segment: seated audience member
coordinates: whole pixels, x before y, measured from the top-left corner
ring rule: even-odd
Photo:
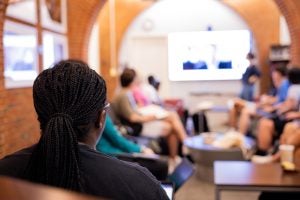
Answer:
[[[178,146],[178,142],[182,142],[186,139],[187,135],[178,115],[174,112],[170,112],[165,116],[159,119],[157,117],[155,114],[141,114],[138,110],[138,106],[137,106],[132,94],[132,90],[136,85],[136,72],[132,69],[126,68],[120,76],[120,80],[122,88],[118,95],[113,99],[112,106],[114,112],[119,119],[129,126],[132,123],[142,123],[142,129],[140,134],[143,136],[155,138],[160,137],[165,137],[167,140],[169,151],[169,155],[172,163],[178,163]]]
[[[112,154],[110,155],[125,153],[141,153],[148,154],[150,155],[155,153],[149,148],[140,146],[137,144],[129,140],[122,136],[120,132],[117,130],[110,117],[107,114],[105,124],[103,132],[101,137],[99,141],[96,146],[96,149],[101,152],[107,154]]]
[[[152,75],[147,76],[148,84],[143,84],[141,88],[146,97],[147,97],[152,104],[158,105],[165,109],[169,111],[173,111],[177,112],[182,121],[185,122],[186,118],[185,117],[185,112],[187,112],[183,105],[183,101],[180,99],[172,98],[163,100],[160,96],[158,92],[159,92],[160,86],[161,85],[159,80]]]
[[[291,111],[286,114],[285,118],[288,120],[294,120],[290,122],[289,122],[285,125],[279,141],[280,144],[286,144],[295,146],[295,154],[294,159],[295,157],[295,162],[299,164],[297,165],[300,166],[300,118],[300,112],[298,111]],[[265,162],[278,161],[280,157],[280,152],[277,151],[276,153],[270,156],[267,156],[263,159],[261,159],[261,162]]]
[[[147,168],[156,178],[160,180],[164,180],[167,178],[168,168],[168,164],[165,159],[153,154],[155,153],[150,148],[138,145],[122,136],[120,132],[116,128],[111,119],[109,115],[107,115],[105,125],[100,141],[96,144],[96,149],[102,153],[110,155],[116,156],[121,159],[123,158],[128,161],[139,163],[142,166]],[[131,155],[131,153],[141,153],[141,155]]]
[[[268,115],[270,111],[273,111],[280,103],[284,102],[287,96],[288,89],[290,84],[289,83],[286,76],[287,72],[287,70],[286,66],[276,66],[272,71],[271,75],[273,84],[276,90],[276,95],[262,95],[259,102],[255,104],[253,103],[244,102],[243,101],[244,105],[242,105],[242,102],[239,102],[243,107],[241,111],[239,120],[238,131],[239,132],[243,134],[247,134],[250,124],[252,117],[256,116],[257,117]],[[233,112],[236,113],[236,111]]]
[[[152,76],[149,76],[148,79],[148,83],[143,83],[140,76],[137,75],[136,78],[136,83],[134,87],[132,89],[132,93],[137,105],[141,107],[144,106],[151,105],[149,104],[154,104],[159,105],[163,107],[163,105],[162,101],[159,96],[158,92],[160,83]]]
[[[299,122],[300,116],[300,112],[296,112],[291,115],[295,115],[292,117],[299,119],[292,122],[287,123],[284,128],[283,132],[280,138],[280,144],[286,144],[295,146],[294,155],[294,163],[299,170],[300,166],[300,126]],[[300,193],[298,192],[281,192],[283,193],[275,192],[264,192],[259,196],[259,200],[274,200],[295,199],[300,199]],[[277,152],[277,153],[271,156],[264,157],[264,159],[260,159],[260,162],[264,162],[265,163],[279,161],[280,159],[280,152]]]
[[[160,81],[156,79],[153,75],[149,75],[147,78],[148,82],[148,84],[145,84],[143,88],[143,89],[149,98],[152,103],[155,104],[159,105],[163,105],[163,102],[158,93],[160,86]]]
[[[149,84],[153,86],[157,91],[159,90],[160,82],[160,81],[156,79],[153,75],[149,75],[147,78]]]
[[[134,164],[120,161],[117,159],[97,152],[95,147],[104,127],[107,104],[106,101],[106,88],[105,81],[93,70],[81,61],[67,60],[55,64],[54,67],[44,70],[36,79],[33,86],[33,94],[34,106],[37,113],[40,124],[41,132],[41,137],[38,143],[6,157],[0,161],[0,175],[10,176],[27,180],[38,183],[55,186],[88,194],[95,195],[111,199],[168,199],[159,182],[144,168]]]
[[[266,155],[272,146],[273,139],[279,138],[281,134],[286,123],[292,120],[292,116],[291,111],[297,111],[299,106],[300,98],[300,68],[295,67],[290,70],[288,74],[291,85],[288,90],[288,94],[286,100],[282,103],[278,105],[275,112],[273,112],[271,116],[263,118],[259,120],[258,127],[257,140],[258,150],[257,155]]]
[[[294,121],[292,122],[287,123],[284,128],[284,130],[280,138],[280,144],[286,144],[295,146],[294,159],[295,164],[296,162],[296,166],[300,167],[300,112],[291,112],[285,117],[294,119]],[[280,158],[279,157],[279,153],[277,153],[277,155],[272,156],[276,159]]]
[[[138,107],[141,107],[146,106],[152,103],[150,99],[148,97],[143,90],[142,86],[144,85],[141,79],[141,77],[137,76],[136,80],[136,84],[135,85],[132,89],[132,94],[136,103]]]

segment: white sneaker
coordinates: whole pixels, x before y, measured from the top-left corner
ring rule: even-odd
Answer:
[[[189,155],[190,153],[189,148],[187,146],[183,145],[182,148],[182,154],[185,155]]]
[[[181,157],[177,156],[174,158],[169,158],[168,161],[168,174],[172,174],[178,165],[181,163],[182,159]]]
[[[252,156],[251,160],[253,163],[262,164],[268,163],[272,163],[273,161],[274,160],[272,155],[263,156],[255,155],[253,156]]]

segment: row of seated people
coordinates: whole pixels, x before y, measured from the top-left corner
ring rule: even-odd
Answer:
[[[145,90],[141,89],[140,81],[135,70],[130,68],[125,68],[120,76],[121,88],[111,102],[113,114],[119,119],[122,124],[132,128],[135,135],[152,138],[158,138],[162,137],[165,138],[168,148],[170,168],[174,168],[180,161],[178,147],[187,137],[186,131],[180,118],[176,112],[167,110],[161,105],[161,101],[154,101],[145,94]],[[160,104],[155,106],[154,103]],[[155,90],[151,85],[152,90]]]
[[[279,141],[280,144],[290,144],[298,146],[300,142],[297,132],[299,127],[297,119],[300,118],[299,108],[300,98],[300,69],[296,67],[287,70],[286,66],[277,66],[272,71],[272,80],[276,90],[275,96],[265,95],[261,96],[258,102],[248,102],[241,99],[236,99],[232,108],[230,111],[230,125],[241,133],[245,135],[249,133],[255,136],[257,141],[257,155],[263,156],[275,153],[275,155],[262,158],[258,156],[254,156],[254,160],[260,162],[278,160],[279,156],[277,149],[274,145],[274,142]],[[239,122],[237,119],[239,115]]]

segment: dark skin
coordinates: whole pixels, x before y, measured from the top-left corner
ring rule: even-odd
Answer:
[[[99,139],[100,138],[104,128],[105,124],[106,115],[106,111],[104,110],[98,112],[98,116],[96,121],[91,129],[91,131],[87,134],[85,138],[83,138],[80,142],[85,144],[91,148],[95,150],[96,150],[96,145]]]

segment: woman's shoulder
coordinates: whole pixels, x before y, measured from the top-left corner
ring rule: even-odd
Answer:
[[[6,156],[0,160],[0,175],[4,175],[11,176],[18,178],[18,175],[19,177],[21,171],[23,171],[27,164],[29,160],[35,145],[28,147],[18,151],[12,154]]]
[[[82,165],[83,174],[85,174],[85,181],[92,184],[88,185],[97,185],[97,191],[101,188],[106,188],[107,192],[112,193],[108,190],[114,190],[116,196],[113,195],[114,198],[118,196],[117,192],[118,193],[126,196],[127,195],[131,194],[135,197],[141,197],[152,196],[153,198],[148,199],[162,199],[157,197],[159,196],[164,197],[164,194],[161,190],[160,184],[150,172],[145,168],[133,163],[119,160],[114,157],[108,156],[90,149],[91,150],[85,149],[86,152],[80,151],[85,155],[81,155],[83,166]],[[135,199],[133,197],[127,196],[127,197],[131,199]],[[105,179],[107,181],[102,181]]]
[[[151,172],[150,174],[148,170],[141,166],[130,162],[122,161],[118,159],[115,157],[104,154],[97,151],[89,148],[85,146],[80,146],[80,157],[84,163],[88,164],[92,164],[92,166],[96,166],[104,170],[104,169],[110,172],[111,170],[114,174],[114,172],[118,171],[118,173],[132,173],[141,175],[142,174],[146,176],[151,176],[149,177],[153,178]]]

